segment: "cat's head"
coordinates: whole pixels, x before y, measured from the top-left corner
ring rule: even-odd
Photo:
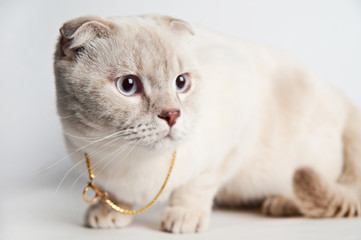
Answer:
[[[196,62],[192,54],[192,40],[194,33],[192,29],[186,22],[166,16],[153,15],[147,16],[103,19],[98,17],[84,17],[66,22],[60,30],[61,34],[56,50],[54,67],[56,79],[58,112],[62,120],[64,131],[78,136],[91,137],[102,137],[114,135],[119,141],[151,149],[160,149],[174,146],[183,140],[191,133],[199,111],[199,98],[201,87],[201,79]]]

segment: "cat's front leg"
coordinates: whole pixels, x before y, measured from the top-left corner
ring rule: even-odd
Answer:
[[[208,226],[214,197],[217,190],[217,186],[214,182],[215,177],[211,178],[210,174],[206,174],[201,176],[185,185],[174,190],[172,193],[169,206],[164,209],[161,218],[161,225],[163,230],[174,233],[196,233],[205,230]]]
[[[90,206],[87,210],[85,216],[85,225],[92,228],[121,228],[127,226],[132,222],[133,216],[120,213],[114,210],[107,204],[101,201]],[[132,207],[131,205],[127,204],[117,201],[117,205],[124,208],[131,209]],[[111,198],[114,199],[114,197]]]

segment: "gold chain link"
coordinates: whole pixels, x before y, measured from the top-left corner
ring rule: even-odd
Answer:
[[[150,202],[144,207],[140,209],[136,210],[130,210],[122,208],[117,205],[112,201],[109,198],[109,193],[105,191],[104,192],[99,189],[94,183],[95,176],[92,170],[90,159],[87,153],[85,153],[85,158],[88,170],[89,177],[90,181],[86,187],[84,189],[83,194],[83,198],[86,203],[91,204],[98,200],[102,201],[106,203],[116,211],[125,214],[130,215],[134,215],[142,212],[146,210],[155,203],[163,191],[168,181],[172,171],[176,157],[176,151],[174,151],[170,167],[169,168],[168,173],[162,186],[158,193],[156,195],[151,202]],[[93,199],[89,200],[87,199],[86,195],[87,193],[90,188],[95,192],[95,195]]]

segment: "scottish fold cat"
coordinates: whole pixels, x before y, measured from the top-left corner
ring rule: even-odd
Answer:
[[[281,50],[225,36],[168,16],[155,15],[103,18],[90,16],[70,20],[63,25],[56,49],[54,66],[56,82],[58,112],[61,118],[66,144],[73,161],[79,168],[80,174],[87,174],[84,152],[91,157],[97,184],[110,193],[113,201],[129,209],[148,203],[158,191],[167,173],[173,151],[178,151],[172,175],[159,201],[170,201],[161,214],[161,225],[164,230],[175,233],[192,233],[205,230],[208,225],[213,204],[236,206],[260,203],[263,213],[272,216],[302,215],[308,217],[355,217],[360,215],[361,185],[361,118],[355,106],[338,90],[322,81],[311,71]],[[89,207],[85,215],[86,224],[95,228],[107,228],[124,227],[131,222],[132,216],[118,213],[102,202]]]

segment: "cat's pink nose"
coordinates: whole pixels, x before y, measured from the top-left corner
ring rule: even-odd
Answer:
[[[170,110],[166,110],[162,111],[160,115],[157,116],[160,118],[166,120],[169,126],[171,127],[175,124],[177,119],[180,115],[180,110],[176,109],[168,109]]]

